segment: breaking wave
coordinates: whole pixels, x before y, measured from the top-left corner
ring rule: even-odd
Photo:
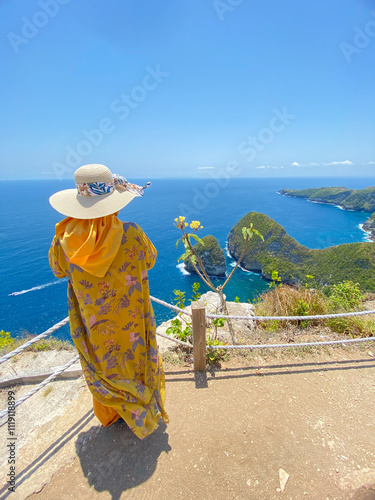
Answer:
[[[183,275],[189,275],[191,274],[187,271],[184,263],[181,263],[176,266],[179,270],[180,270]]]

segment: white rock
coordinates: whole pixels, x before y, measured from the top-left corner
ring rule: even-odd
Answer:
[[[280,490],[283,491],[284,491],[286,484],[290,476],[289,475],[284,469],[280,468],[279,471]]]

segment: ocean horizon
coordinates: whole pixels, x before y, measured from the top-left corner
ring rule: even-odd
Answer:
[[[359,189],[375,185],[375,177],[357,178],[352,177],[318,178],[283,177],[279,178],[231,178],[226,184],[211,178],[192,178],[180,179],[164,178],[150,179],[153,185],[146,190],[143,198],[138,198],[118,213],[121,220],[135,222],[140,225],[153,242],[158,251],[158,258],[155,267],[149,272],[150,294],[169,303],[173,302],[175,289],[185,291],[187,300],[191,297],[192,284],[199,281],[198,276],[188,274],[178,259],[183,250],[174,246],[181,233],[174,225],[174,218],[180,215],[186,215],[188,220],[199,220],[204,227],[199,236],[210,234],[216,237],[225,252],[228,273],[235,263],[226,250],[227,237],[231,229],[247,212],[254,211],[264,213],[283,226],[287,232],[301,244],[311,248],[324,248],[345,243],[368,241],[368,236],[361,228],[371,213],[341,210],[337,207],[279,195],[278,191],[283,188],[300,189],[312,187],[337,186]],[[0,181],[4,186],[2,198],[3,216],[0,232],[0,257],[2,280],[0,308],[1,320],[0,330],[10,331],[13,336],[22,336],[27,332],[37,335],[68,315],[66,295],[67,279],[59,280],[53,275],[48,262],[48,250],[53,237],[55,224],[64,218],[50,207],[48,199],[54,192],[74,187],[74,180],[43,180],[28,181]],[[237,296],[243,301],[252,300],[268,289],[268,283],[258,274],[238,269],[225,291],[229,301]],[[157,324],[174,316],[173,312],[153,303]],[[70,341],[69,325],[55,332],[54,337]],[[140,185],[143,179],[130,179]],[[201,283],[202,294],[208,289]]]

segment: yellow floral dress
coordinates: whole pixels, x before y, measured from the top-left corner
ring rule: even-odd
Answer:
[[[141,439],[152,433],[161,417],[168,424],[168,417],[164,407],[165,393],[165,381],[164,372],[156,341],[156,324],[149,295],[148,270],[152,268],[156,259],[156,249],[137,223],[122,223],[122,237],[112,262],[103,277],[97,276],[72,263],[63,248],[61,235],[54,237],[49,254],[50,265],[56,277],[61,278],[68,276],[68,303],[71,333],[73,341],[78,351],[85,379],[93,396],[100,404],[113,409],[120,415],[135,434]],[[62,222],[67,224],[68,219]]]

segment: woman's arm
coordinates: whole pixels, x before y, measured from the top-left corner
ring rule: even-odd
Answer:
[[[57,237],[55,236],[52,242],[49,252],[48,257],[49,255],[49,263],[53,273],[57,278],[63,278],[67,276],[67,275],[62,269],[60,266],[58,253],[60,246]]]

